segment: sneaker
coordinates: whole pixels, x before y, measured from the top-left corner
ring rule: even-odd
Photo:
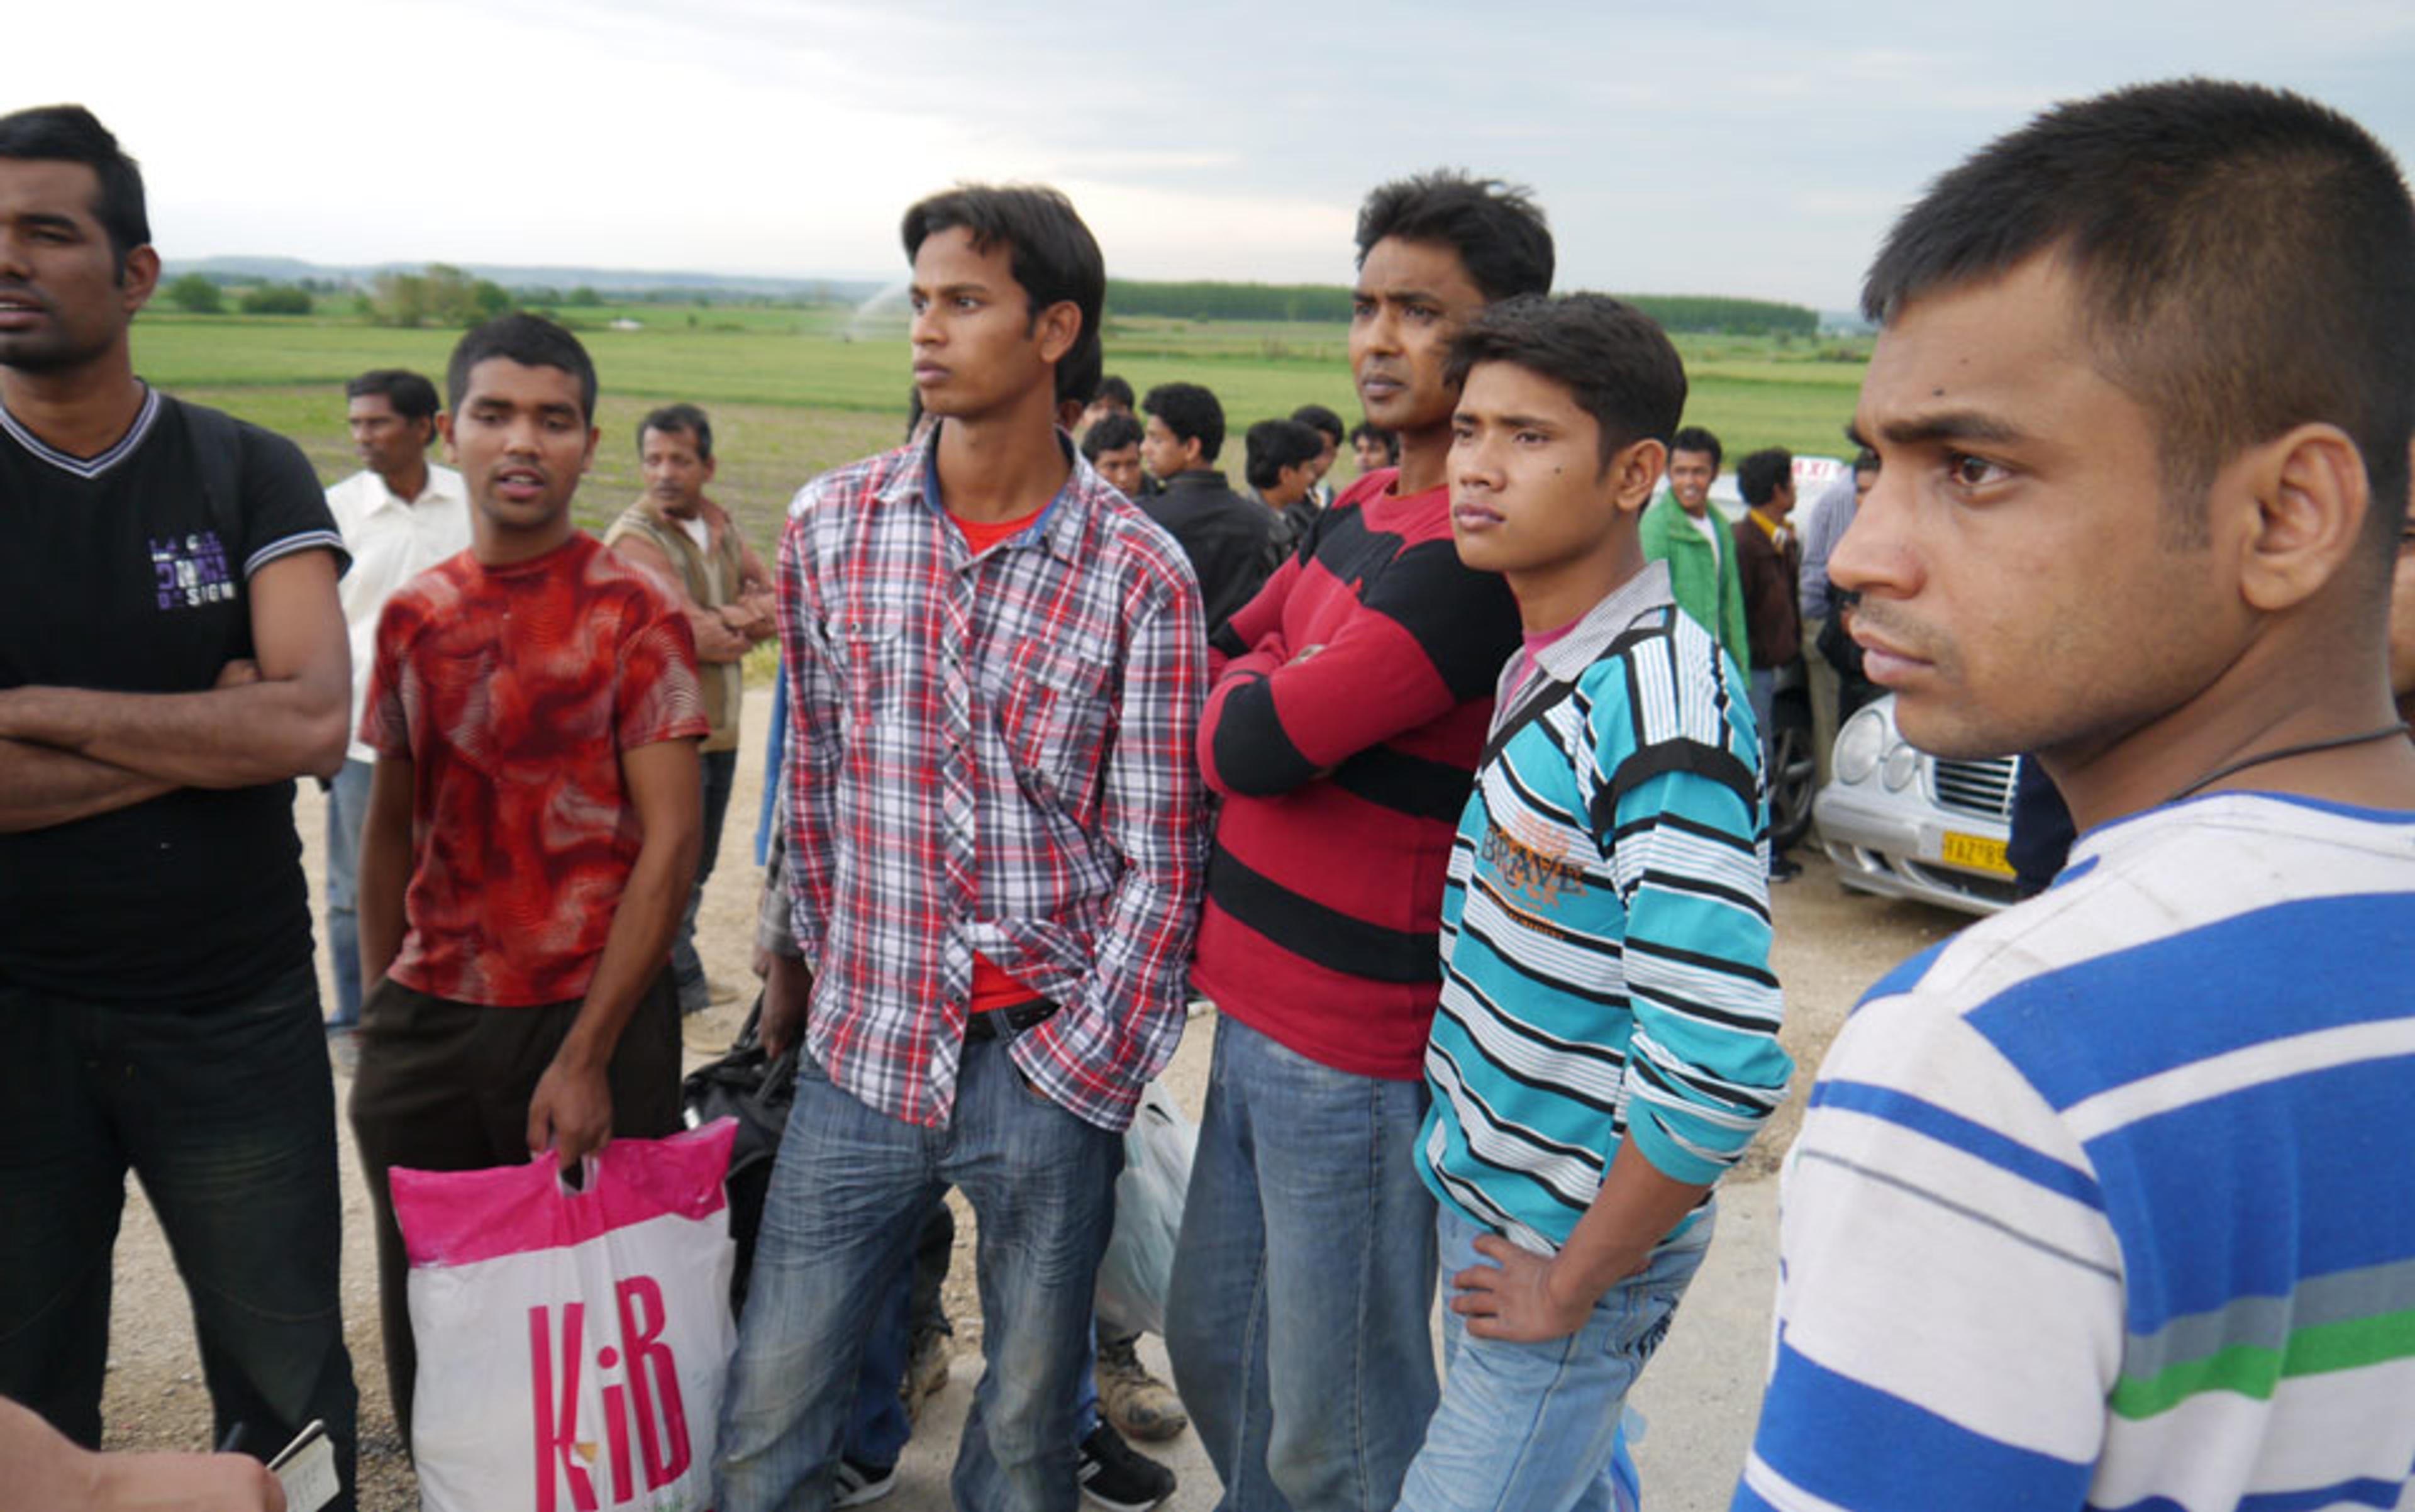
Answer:
[[[834,1483],[832,1506],[850,1507],[866,1505],[882,1499],[894,1490],[897,1480],[897,1466],[878,1467],[848,1458],[843,1458]]]
[[[1769,881],[1780,883],[1792,880],[1800,876],[1803,870],[1802,865],[1781,855],[1772,857],[1769,868]]]
[[[1175,1472],[1130,1448],[1108,1423],[1102,1422],[1079,1446],[1077,1476],[1084,1495],[1107,1512],[1148,1512],[1169,1499],[1177,1488]]]
[[[1135,1355],[1136,1335],[1114,1339],[1103,1334],[1098,1339],[1095,1380],[1102,1413],[1120,1433],[1143,1442],[1159,1442],[1178,1436],[1189,1424],[1186,1412],[1172,1387],[1153,1377]]]

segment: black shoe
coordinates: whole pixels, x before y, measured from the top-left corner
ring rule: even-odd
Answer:
[[[862,1505],[883,1499],[894,1490],[897,1479],[897,1466],[879,1467],[851,1459],[843,1458],[834,1482],[832,1506],[842,1508]]]
[[[1782,856],[1775,856],[1771,861],[1768,874],[1770,881],[1780,883],[1792,880],[1800,876],[1803,870],[1801,864]]]
[[[1102,1421],[1078,1447],[1078,1476],[1083,1494],[1108,1512],[1148,1512],[1170,1497],[1178,1487],[1174,1471],[1132,1450],[1110,1425]]]

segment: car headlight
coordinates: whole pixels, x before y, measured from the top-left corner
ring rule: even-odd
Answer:
[[[1856,711],[1841,729],[1833,750],[1833,769],[1838,779],[1847,783],[1865,782],[1878,767],[1891,733],[1882,715],[1875,708]]]
[[[1883,760],[1882,775],[1885,788],[1892,793],[1902,790],[1917,774],[1921,752],[1899,739],[1888,750]]]

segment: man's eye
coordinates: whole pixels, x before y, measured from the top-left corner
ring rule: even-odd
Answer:
[[[1948,455],[1946,465],[1948,476],[1958,487],[1974,488],[2002,481],[2009,474],[2002,466],[1986,458],[1969,454],[1957,453]]]

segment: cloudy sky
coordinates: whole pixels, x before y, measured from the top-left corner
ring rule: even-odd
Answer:
[[[1121,277],[1345,281],[1356,202],[1380,179],[1445,163],[1532,185],[1553,220],[1564,288],[1761,295],[1841,309],[1886,222],[1939,170],[2048,103],[2131,82],[2196,72],[2291,86],[2344,109],[2415,162],[2415,6],[2401,0],[2008,3],[1982,21],[1975,6],[1910,3],[1663,5],[1197,0],[1185,6],[908,0],[458,0],[71,4],[13,6],[2,107],[80,98],[145,163],[158,243],[171,259],[254,252],[337,262],[424,260],[864,277],[898,271],[897,216],[915,196],[960,178],[1042,179],[1072,194]]]

